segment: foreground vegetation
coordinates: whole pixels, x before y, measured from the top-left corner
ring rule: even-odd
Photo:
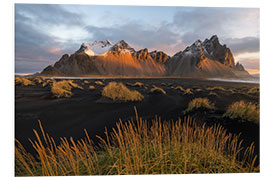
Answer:
[[[186,110],[186,112],[188,112],[200,109],[205,110],[211,110],[215,109],[215,107],[214,103],[210,102],[209,99],[205,98],[194,98],[194,99],[190,101]]]
[[[259,107],[258,108],[256,104],[250,102],[238,101],[239,102],[235,102],[230,105],[227,110],[223,115],[223,117],[227,117],[232,119],[236,119],[240,121],[245,121],[252,122],[258,124],[259,124],[259,118],[260,114]]]
[[[85,129],[86,138],[76,141],[71,139],[61,138],[61,145],[56,145],[54,139],[44,132],[40,121],[39,121],[41,132],[34,131],[37,140],[30,140],[37,154],[36,158],[27,152],[20,143],[16,139],[15,154],[15,176],[47,176],[70,175],[101,175],[124,174],[170,174],[193,173],[211,173],[258,172],[260,167],[253,167],[257,157],[253,155],[254,147],[252,143],[246,150],[242,149],[241,145],[242,141],[239,140],[239,136],[228,134],[224,128],[220,126],[214,126],[210,127],[202,126],[197,126],[195,122],[190,118],[180,119],[175,122],[168,121],[164,122],[157,118],[151,122],[143,120],[136,115],[136,120],[131,120],[125,123],[119,122],[110,134],[105,130],[106,139],[99,137],[100,141],[100,146],[94,146]],[[240,152],[242,152],[242,158],[240,159]]]
[[[71,93],[72,88],[75,88],[84,89],[78,85],[71,80],[62,80],[60,81],[53,81],[52,85],[51,86],[51,94],[54,95],[52,96],[57,98],[64,97],[71,97],[72,95],[72,91]]]
[[[111,82],[108,85],[103,88],[102,92],[102,96],[106,97],[115,101],[125,101],[123,102],[130,101],[140,101],[144,99],[144,96],[139,92],[135,90],[131,90],[126,87],[123,83]]]

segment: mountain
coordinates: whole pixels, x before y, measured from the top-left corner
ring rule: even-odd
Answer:
[[[240,63],[236,65],[232,54],[229,48],[226,47],[226,45],[221,45],[217,36],[215,35],[209,39],[205,39],[203,42],[200,40],[195,41],[192,45],[187,47],[184,51],[180,51],[173,56],[170,60],[166,67],[167,75],[179,76],[198,77],[245,77],[250,75],[248,73]]]
[[[59,76],[59,72],[65,75],[70,75],[74,76],[83,75],[110,75],[133,76],[157,76],[165,74],[165,68],[164,64],[157,62],[156,59],[153,59],[147,49],[140,50],[136,52],[129,44],[122,40],[113,45],[110,41],[107,40],[94,43],[90,45],[87,43],[83,43],[79,49],[73,54],[69,56],[68,54],[63,55],[54,65],[44,69],[41,74],[44,75],[52,75],[52,71],[56,72]],[[169,57],[164,52],[163,56],[159,57],[159,61],[163,61],[163,57]]]
[[[142,76],[174,76],[197,77],[250,77],[248,73],[240,63],[235,64],[234,58],[229,48],[225,45],[221,45],[217,36],[215,35],[209,39],[205,39],[202,43],[199,39],[182,51],[180,51],[171,57],[161,51],[155,51],[149,52],[147,48],[137,51],[126,42],[122,40],[113,45],[109,40],[97,41],[91,44],[83,43],[77,51],[72,55],[64,54],[53,66],[49,66],[42,71],[41,75],[65,75],[69,76],[88,75],[99,75]]]
[[[89,56],[100,55],[104,54],[107,51],[111,48],[113,44],[108,40],[104,40],[100,41],[95,41],[94,43],[90,44],[86,43],[82,43],[82,44],[79,50],[78,50],[74,53],[79,53],[83,52],[89,55]]]

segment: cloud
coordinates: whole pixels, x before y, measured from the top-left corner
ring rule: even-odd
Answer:
[[[162,26],[158,27],[144,26],[135,22],[127,22],[126,24],[118,26],[108,27],[104,27],[88,26],[86,27],[87,31],[95,38],[90,38],[87,40],[91,41],[103,39],[109,39],[115,43],[120,40],[124,40],[131,44],[132,44],[136,47],[140,47],[143,48],[147,47],[153,49],[158,47],[162,44],[164,45],[163,47],[167,45],[168,46],[174,45],[178,43],[179,35],[176,33],[172,31],[169,24],[163,24]],[[159,50],[169,50],[166,48],[162,49]]]
[[[222,39],[230,38],[235,37],[244,37],[251,32],[253,33],[257,33],[259,28],[257,25],[259,21],[258,14],[259,16],[259,9],[235,8],[201,8],[189,8],[183,9],[179,11],[174,15],[172,24],[177,27],[178,30],[184,44],[188,45],[199,39],[203,40],[216,34]],[[256,24],[252,24],[249,22],[256,22]]]
[[[29,20],[29,18],[32,22],[40,24],[45,22],[47,24],[53,25],[58,24],[73,25],[71,26],[78,25],[82,25],[82,23],[80,15],[76,13],[67,11],[63,9],[60,5],[54,4],[15,4],[15,10],[16,14],[18,14],[25,15],[23,16],[28,18],[24,20]]]
[[[257,37],[245,37],[243,38],[229,38],[225,40],[224,41],[232,51],[234,55],[237,55],[242,53],[246,53],[259,52],[260,48],[260,39]]]
[[[259,9],[233,8],[197,8],[177,7],[174,11],[176,12],[173,17],[163,19],[162,21],[157,19],[153,22],[146,20],[149,18],[137,19],[129,14],[122,15],[121,12],[111,10],[103,11],[102,6],[96,6],[102,13],[91,14],[88,10],[88,6],[83,6],[83,10],[74,5],[38,4],[15,4],[15,51],[16,71],[28,70],[32,67],[41,70],[46,66],[58,60],[63,53],[74,53],[79,47],[82,42],[92,42],[96,40],[108,39],[115,43],[123,39],[138,50],[146,47],[150,50],[161,50],[171,55],[173,55],[198,39],[203,40],[217,34],[222,42],[225,42],[235,55],[245,52],[255,52],[259,50],[259,38],[257,38],[259,31],[258,21]],[[23,67],[23,62],[25,62],[27,67]],[[101,23],[94,23],[98,19]],[[254,36],[249,35],[253,33],[255,32]],[[44,60],[42,63],[37,60]],[[240,35],[236,33],[241,31]],[[53,60],[51,62],[45,60]],[[155,15],[154,11],[151,12]]]
[[[56,5],[36,5],[16,4],[15,7],[15,58],[16,72],[20,72],[24,71],[29,72],[33,72],[33,70],[41,70],[48,65],[53,63],[58,60],[63,53],[69,53],[73,52],[75,47],[74,43],[62,43],[58,41],[55,37],[48,33],[46,27],[57,25],[63,25],[67,27],[71,24],[80,24],[79,18],[76,14],[65,11],[60,6]],[[45,28],[42,30],[40,29]]]

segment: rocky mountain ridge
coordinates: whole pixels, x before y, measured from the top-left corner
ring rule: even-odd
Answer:
[[[197,77],[249,77],[248,73],[240,63],[235,64],[234,58],[229,48],[225,45],[221,45],[217,36],[215,35],[209,39],[205,39],[203,42],[200,40],[195,41],[192,45],[177,53],[171,57],[161,51],[155,51],[149,52],[147,48],[137,51],[126,42],[122,40],[113,45],[109,40],[97,41],[91,44],[83,43],[80,48],[73,55],[64,54],[55,64],[44,69],[41,73],[41,75],[66,75],[70,76],[87,75],[102,75],[139,76],[174,76]]]

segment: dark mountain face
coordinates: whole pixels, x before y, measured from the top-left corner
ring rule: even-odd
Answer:
[[[114,45],[114,46],[109,49],[109,53],[110,52],[114,54],[127,53],[135,53],[136,51],[131,47],[123,40],[120,41]]]
[[[185,76],[198,77],[241,77],[248,76],[248,73],[242,68],[238,64],[238,68],[235,68],[235,64],[233,56],[229,48],[226,47],[226,45],[221,45],[216,34],[209,39],[205,39],[203,42],[199,40],[195,41],[192,45],[187,47],[184,51],[180,51],[173,56],[169,62],[166,68],[168,75]]]
[[[235,62],[232,54],[229,48],[226,47],[226,45],[221,45],[217,36],[215,35],[211,37],[210,40],[206,39],[205,40],[203,43],[203,45],[208,54],[209,57],[208,58],[216,60],[225,65],[232,68],[235,66]]]
[[[153,51],[149,53],[151,54],[149,55],[153,58],[152,59],[159,63],[161,63],[165,64],[170,58],[168,55],[161,51]]]
[[[91,74],[104,75],[109,75],[156,76],[164,75],[173,76],[206,77],[244,77],[249,75],[242,65],[238,63],[235,65],[234,59],[230,49],[220,43],[216,35],[203,41],[197,40],[190,46],[171,57],[161,51],[155,51],[149,52],[147,48],[137,51],[129,45],[123,40],[120,41],[113,45],[110,41],[99,41],[90,45],[86,43],[82,45],[78,51],[70,56],[68,54],[64,54],[53,66],[49,66],[42,71],[41,75],[53,75],[54,73],[58,75],[87,75]],[[97,50],[107,48],[108,50],[98,56],[94,54],[99,51]],[[94,55],[88,54],[92,51]],[[90,48],[95,48],[94,50]]]

